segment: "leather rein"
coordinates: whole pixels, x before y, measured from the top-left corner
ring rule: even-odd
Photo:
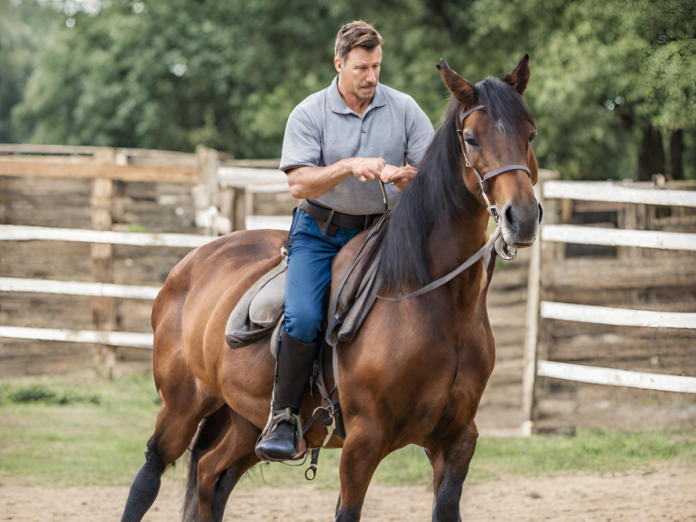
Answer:
[[[425,286],[406,295],[399,294],[393,298],[376,295],[379,299],[395,302],[417,297],[433,290],[449,282],[493,250],[502,259],[508,261],[514,260],[517,254],[517,248],[505,242],[500,227],[501,214],[498,206],[491,203],[486,192],[486,182],[490,179],[503,173],[515,170],[522,170],[526,172],[531,180],[531,170],[525,165],[508,165],[494,170],[483,175],[470,163],[465,151],[463,136],[463,124],[466,117],[478,110],[485,110],[486,105],[479,105],[459,114],[457,130],[461,148],[465,161],[465,166],[472,169],[478,178],[478,183],[488,211],[493,218],[496,225],[496,230],[485,245],[453,271]]]

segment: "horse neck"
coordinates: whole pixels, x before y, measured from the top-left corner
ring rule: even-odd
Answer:
[[[480,204],[480,208],[470,215],[453,216],[448,222],[439,224],[433,231],[430,242],[431,258],[434,278],[440,278],[455,269],[475,254],[488,241],[487,228],[489,214],[484,206]]]

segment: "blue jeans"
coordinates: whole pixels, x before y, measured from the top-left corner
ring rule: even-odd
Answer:
[[[323,235],[316,220],[298,208],[295,214],[291,227],[285,294],[285,316],[284,323],[287,333],[295,339],[304,343],[311,343],[316,340],[320,331],[324,312],[323,308],[324,296],[331,282],[333,260],[340,249],[362,229],[348,229],[339,227],[334,235]]]

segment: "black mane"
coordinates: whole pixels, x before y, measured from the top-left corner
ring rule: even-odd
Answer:
[[[458,100],[452,96],[444,118],[424,156],[418,166],[418,174],[403,192],[394,210],[384,239],[379,270],[383,279],[382,292],[390,294],[416,289],[431,282],[430,237],[436,225],[454,224],[473,215],[480,206],[476,196],[467,189],[461,175],[463,168],[460,144],[456,130],[456,119],[460,105]],[[521,96],[510,85],[491,77],[475,85],[479,104],[486,105],[487,111],[500,131],[514,138],[521,119],[533,120]]]

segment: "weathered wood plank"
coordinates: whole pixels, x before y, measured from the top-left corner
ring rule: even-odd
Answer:
[[[122,245],[147,246],[178,247],[188,247],[195,248],[213,241],[218,237],[175,234],[130,233],[124,232],[102,231],[45,227],[16,226],[11,225],[0,225],[0,240],[19,241],[42,240],[66,241]]]
[[[558,288],[565,287],[575,287],[587,290],[622,288],[651,288],[655,287],[692,285],[696,279],[696,261],[692,255],[681,257],[673,257],[664,263],[657,263],[652,259],[636,259],[629,262],[613,259],[568,259],[561,263],[548,263],[543,266],[542,276],[547,276],[546,280],[542,279],[545,286]]]
[[[546,181],[543,186],[543,194],[545,198],[597,201],[606,201],[626,203],[635,203],[656,205],[696,207],[696,191],[678,190],[658,190],[645,185],[638,185],[633,187],[627,184],[610,182],[551,181]]]
[[[542,241],[596,245],[623,246],[662,249],[696,251],[696,234],[638,230],[626,230],[570,225],[543,225],[541,233]]]
[[[683,393],[696,393],[696,377],[677,376],[593,367],[580,365],[539,360],[537,364],[537,375],[540,376],[594,384],[629,387],[653,390]]]
[[[638,327],[696,329],[696,313],[679,313],[660,311],[652,311],[625,309],[542,301],[540,312],[541,318],[590,323],[623,326],[634,326]]]
[[[6,161],[0,155],[0,176],[64,178],[74,178],[89,179],[102,178],[126,181],[161,181],[195,183],[200,179],[200,171],[194,168],[126,165],[101,165],[93,163],[85,163],[71,164],[64,162],[46,162],[14,159]]]
[[[154,300],[160,291],[158,287],[101,283],[97,282],[93,283],[88,282],[60,281],[39,279],[17,278],[0,277],[0,292],[21,292],[87,296],[134,299]]]
[[[97,344],[103,344],[113,346],[126,346],[149,349],[152,349],[153,335],[141,333],[96,331],[86,330],[72,330],[41,328],[35,328],[0,326],[0,337],[20,339],[29,339],[51,341],[73,342]]]

